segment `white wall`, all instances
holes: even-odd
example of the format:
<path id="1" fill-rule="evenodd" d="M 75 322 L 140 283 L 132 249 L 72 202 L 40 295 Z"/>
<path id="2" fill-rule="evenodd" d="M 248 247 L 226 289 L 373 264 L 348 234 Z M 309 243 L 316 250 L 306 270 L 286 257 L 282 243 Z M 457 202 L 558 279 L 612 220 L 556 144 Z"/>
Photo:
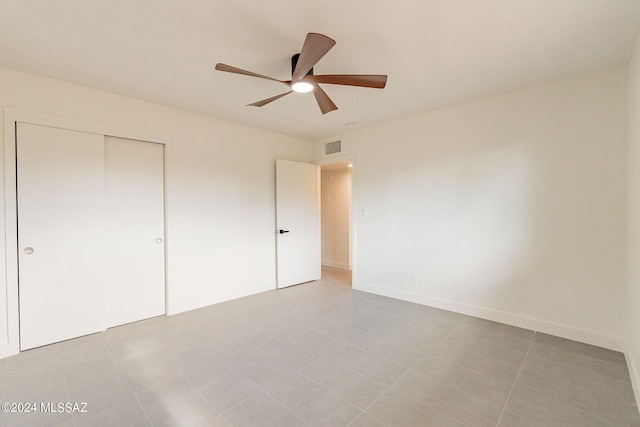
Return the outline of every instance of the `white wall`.
<path id="1" fill-rule="evenodd" d="M 627 361 L 635 391 L 636 398 L 640 405 L 640 267 L 640 37 L 639 35 L 629 69 L 628 96 L 628 132 L 629 146 L 628 223 L 628 277 L 627 288 L 628 338 Z"/>
<path id="2" fill-rule="evenodd" d="M 350 253 L 350 224 L 351 212 L 350 208 L 351 198 L 351 169 L 347 167 L 340 169 L 321 170 L 321 188 L 322 198 L 321 205 L 322 237 L 322 265 L 350 270 L 351 266 Z"/>
<path id="3" fill-rule="evenodd" d="M 626 68 L 618 68 L 498 96 L 339 136 L 344 153 L 353 153 L 356 163 L 354 185 L 355 235 L 355 288 L 521 326 L 622 351 L 625 341 L 624 296 L 626 229 Z M 325 161 L 322 140 L 314 145 L 314 159 Z"/>
<path id="4" fill-rule="evenodd" d="M 169 312 L 175 313 L 269 289 L 275 289 L 275 165 L 275 158 L 303 161 L 311 160 L 311 143 L 293 138 L 157 105 L 26 74 L 0 69 L 0 105 L 164 134 L 170 136 L 171 142 L 167 152 L 167 245 L 168 285 L 170 289 Z M 6 340 L 6 301 L 0 301 L 0 343 Z M 5 274 L 1 274 L 0 290 L 6 289 Z"/>

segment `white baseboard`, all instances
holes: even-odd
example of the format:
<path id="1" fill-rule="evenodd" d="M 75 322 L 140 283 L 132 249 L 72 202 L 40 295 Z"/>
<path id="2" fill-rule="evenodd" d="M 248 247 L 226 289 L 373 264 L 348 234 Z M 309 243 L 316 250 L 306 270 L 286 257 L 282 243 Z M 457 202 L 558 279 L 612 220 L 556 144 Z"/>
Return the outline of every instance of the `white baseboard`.
<path id="1" fill-rule="evenodd" d="M 0 344 L 0 359 L 15 355 L 20 353 L 19 343 L 7 343 L 5 344 Z"/>
<path id="2" fill-rule="evenodd" d="M 192 310 L 227 301 L 248 296 L 267 291 L 276 289 L 276 284 L 274 281 L 270 281 L 259 284 L 238 289 L 231 291 L 223 292 L 208 296 L 204 298 L 200 298 L 193 300 L 176 303 L 167 308 L 167 315 L 173 315 Z"/>
<path id="3" fill-rule="evenodd" d="M 636 363 L 636 359 L 635 355 L 632 350 L 630 345 L 627 345 L 625 353 L 625 357 L 629 372 L 634 393 L 637 405 L 640 407 L 640 372 L 638 371 L 638 367 Z"/>
<path id="4" fill-rule="evenodd" d="M 173 315 L 188 311 L 231 300 L 267 291 L 276 289 L 276 283 L 272 281 L 260 284 L 243 288 L 229 292 L 220 293 L 203 298 L 175 304 L 167 309 L 167 315 Z M 14 343 L 8 343 L 0 344 L 0 359 L 8 357 L 20 353 L 18 342 Z"/>
<path id="5" fill-rule="evenodd" d="M 339 262 L 338 261 L 326 260 L 323 259 L 321 262 L 322 265 L 325 266 L 342 269 L 347 270 L 351 270 L 351 267 L 349 263 Z"/>
<path id="6" fill-rule="evenodd" d="M 597 346 L 621 352 L 627 351 L 626 339 L 620 337 L 611 336 L 592 331 L 520 315 L 462 303 L 450 300 L 417 294 L 361 282 L 354 282 L 353 289 L 429 306 L 481 318 L 536 331 Z"/>

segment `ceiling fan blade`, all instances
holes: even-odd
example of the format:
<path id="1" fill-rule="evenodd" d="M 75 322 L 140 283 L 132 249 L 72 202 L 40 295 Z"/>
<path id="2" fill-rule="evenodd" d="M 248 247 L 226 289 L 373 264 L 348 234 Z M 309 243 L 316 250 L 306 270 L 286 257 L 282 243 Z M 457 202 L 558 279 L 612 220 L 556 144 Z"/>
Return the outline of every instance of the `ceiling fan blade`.
<path id="1" fill-rule="evenodd" d="M 339 109 L 333 102 L 322 88 L 318 85 L 314 83 L 314 88 L 313 92 L 319 106 L 323 115 L 327 113 Z"/>
<path id="2" fill-rule="evenodd" d="M 270 103 L 289 94 L 293 92 L 294 91 L 289 91 L 275 96 L 250 104 L 248 104 L 248 106 L 252 106 L 261 107 Z"/>
<path id="3" fill-rule="evenodd" d="M 339 74 L 337 75 L 320 75 L 308 76 L 307 79 L 317 83 L 332 84 L 376 88 L 381 89 L 385 87 L 387 79 L 387 75 L 365 75 L 343 74 Z"/>
<path id="4" fill-rule="evenodd" d="M 270 80 L 278 82 L 289 85 L 289 82 L 283 81 L 270 77 L 255 73 L 225 64 L 219 63 L 215 67 L 216 70 L 226 72 L 244 75 Z"/>
<path id="5" fill-rule="evenodd" d="M 316 33 L 308 33 L 302 48 L 294 71 L 292 77 L 293 81 L 302 79 L 315 65 L 336 43 L 334 40 L 324 35 Z"/>

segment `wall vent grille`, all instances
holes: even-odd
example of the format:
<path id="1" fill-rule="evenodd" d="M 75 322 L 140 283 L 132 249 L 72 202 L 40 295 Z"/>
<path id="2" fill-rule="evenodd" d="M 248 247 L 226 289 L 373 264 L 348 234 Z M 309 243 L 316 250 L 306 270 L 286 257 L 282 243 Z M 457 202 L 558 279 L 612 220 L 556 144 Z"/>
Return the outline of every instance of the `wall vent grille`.
<path id="1" fill-rule="evenodd" d="M 331 142 L 325 144 L 325 153 L 326 155 L 336 153 L 340 153 L 341 151 L 341 142 L 342 141 L 338 140 L 337 141 Z"/>

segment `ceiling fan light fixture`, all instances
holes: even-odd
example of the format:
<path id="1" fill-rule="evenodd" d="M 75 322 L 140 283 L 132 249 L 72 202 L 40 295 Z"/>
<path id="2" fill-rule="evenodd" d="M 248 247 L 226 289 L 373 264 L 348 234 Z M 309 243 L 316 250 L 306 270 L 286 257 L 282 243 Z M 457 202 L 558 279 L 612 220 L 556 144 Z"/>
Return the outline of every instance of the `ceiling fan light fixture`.
<path id="1" fill-rule="evenodd" d="M 336 43 L 333 39 L 318 33 L 308 33 L 306 37 L 300 53 L 293 55 L 291 59 L 292 71 L 291 80 L 281 80 L 221 63 L 216 64 L 215 69 L 220 71 L 249 76 L 278 82 L 287 86 L 290 90 L 284 93 L 249 104 L 248 106 L 262 107 L 293 92 L 302 93 L 313 92 L 317 103 L 323 115 L 339 109 L 319 84 L 331 84 L 381 89 L 385 87 L 387 79 L 386 75 L 337 74 L 329 75 L 314 75 L 313 68 L 317 63 Z"/>
<path id="2" fill-rule="evenodd" d="M 292 90 L 298 93 L 307 93 L 312 91 L 314 87 L 311 83 L 303 81 L 299 81 L 294 83 L 291 85 Z"/>

